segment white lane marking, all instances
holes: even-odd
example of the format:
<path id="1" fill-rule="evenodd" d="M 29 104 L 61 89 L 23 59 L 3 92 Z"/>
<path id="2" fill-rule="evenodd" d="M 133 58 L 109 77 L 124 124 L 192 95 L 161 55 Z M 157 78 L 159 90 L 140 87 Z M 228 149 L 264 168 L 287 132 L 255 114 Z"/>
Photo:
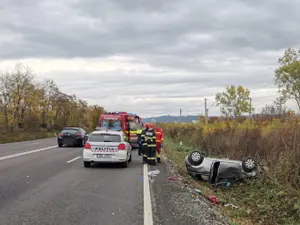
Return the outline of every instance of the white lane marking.
<path id="1" fill-rule="evenodd" d="M 18 153 L 15 154 L 2 157 L 0 157 L 0 161 L 8 159 L 17 157 L 30 154 L 37 152 L 39 152 L 49 150 L 55 148 L 57 148 L 57 145 L 53 146 L 50 146 L 45 148 L 35 149 L 37 150 L 32 150 L 24 152 Z"/>
<path id="2" fill-rule="evenodd" d="M 151 201 L 150 190 L 148 174 L 148 166 L 149 165 L 145 164 L 143 166 L 143 172 L 144 180 L 143 184 L 144 188 L 144 225 L 153 225 L 153 221 L 152 208 Z"/>
<path id="3" fill-rule="evenodd" d="M 83 158 L 80 156 L 75 158 L 74 158 L 66 162 L 66 163 L 70 163 L 77 160 L 78 159 Z"/>

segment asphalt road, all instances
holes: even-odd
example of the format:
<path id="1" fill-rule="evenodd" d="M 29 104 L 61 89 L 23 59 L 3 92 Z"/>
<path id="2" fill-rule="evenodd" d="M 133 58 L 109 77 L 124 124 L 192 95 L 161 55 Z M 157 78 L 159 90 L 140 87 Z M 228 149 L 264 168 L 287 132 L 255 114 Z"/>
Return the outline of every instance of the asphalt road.
<path id="1" fill-rule="evenodd" d="M 39 225 L 54 224 L 60 224 L 64 225 L 71 224 L 106 224 L 110 225 L 117 224 L 143 224 L 143 183 L 137 174 L 142 174 L 142 166 L 135 150 L 132 162 L 127 169 L 116 166 L 111 166 L 88 168 L 84 168 L 82 162 L 81 158 L 77 159 L 81 154 L 81 148 L 69 148 L 71 147 L 60 148 L 56 147 L 24 155 L 18 156 L 2 160 L 6 156 L 38 149 L 42 149 L 56 144 L 55 139 L 49 139 L 24 142 L 0 145 L 0 224 L 10 225 L 21 224 L 27 225 L 35 224 Z"/>
<path id="2" fill-rule="evenodd" d="M 191 205 L 191 199 L 185 199 L 183 194 L 178 207 L 174 209 L 176 198 L 181 198 L 178 192 L 171 193 L 175 187 L 173 183 L 168 180 L 165 166 L 161 164 L 153 168 L 142 165 L 141 160 L 134 149 L 132 161 L 127 168 L 110 165 L 84 168 L 81 157 L 81 148 L 66 147 L 62 148 L 57 148 L 55 138 L 0 145 L 0 225 L 67 225 L 72 224 L 84 225 L 88 224 L 99 225 L 121 225 L 198 224 L 227 224 L 221 223 L 207 222 L 203 223 L 193 222 L 182 209 L 184 202 Z M 148 182 L 148 170 L 156 170 L 163 171 L 152 182 Z M 202 216 L 206 214 L 206 209 L 202 206 L 199 210 L 203 211 Z M 174 216 L 175 210 L 182 213 Z M 188 204 L 185 209 L 190 211 Z M 154 185 L 156 179 L 158 185 Z"/>

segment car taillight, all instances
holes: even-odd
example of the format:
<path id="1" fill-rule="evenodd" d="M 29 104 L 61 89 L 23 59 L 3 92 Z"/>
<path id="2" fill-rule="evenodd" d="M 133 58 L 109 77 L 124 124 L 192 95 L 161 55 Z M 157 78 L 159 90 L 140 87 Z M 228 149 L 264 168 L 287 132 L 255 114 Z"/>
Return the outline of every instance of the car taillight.
<path id="1" fill-rule="evenodd" d="M 62 135 L 62 133 L 59 133 L 58 136 L 61 137 Z"/>
<path id="2" fill-rule="evenodd" d="M 81 133 L 77 133 L 76 136 L 81 136 Z"/>
<path id="3" fill-rule="evenodd" d="M 121 150 L 125 150 L 126 149 L 126 145 L 122 143 L 123 144 L 119 144 L 118 149 Z"/>
<path id="4" fill-rule="evenodd" d="M 91 145 L 88 143 L 86 143 L 84 147 L 86 149 L 91 149 Z"/>

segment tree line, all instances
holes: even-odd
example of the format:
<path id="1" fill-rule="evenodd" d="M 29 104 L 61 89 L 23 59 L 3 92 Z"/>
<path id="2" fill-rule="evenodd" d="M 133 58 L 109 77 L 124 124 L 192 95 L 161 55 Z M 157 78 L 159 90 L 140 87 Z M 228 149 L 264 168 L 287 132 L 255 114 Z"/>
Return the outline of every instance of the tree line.
<path id="1" fill-rule="evenodd" d="M 0 72 L 0 129 L 1 133 L 13 132 L 21 130 L 27 130 L 38 131 L 42 129 L 49 130 L 54 130 L 59 129 L 65 126 L 80 126 L 89 129 L 96 128 L 99 115 L 104 112 L 104 107 L 97 105 L 90 105 L 85 101 L 76 97 L 75 95 L 69 95 L 61 91 L 53 80 L 45 80 L 40 83 L 35 80 L 35 74 L 26 66 L 18 62 L 12 71 Z M 274 83 L 278 88 L 279 94 L 276 100 L 270 105 L 266 105 L 262 110 L 261 114 L 270 115 L 286 114 L 288 111 L 285 105 L 286 101 L 292 99 L 296 101 L 300 110 L 300 50 L 288 48 L 282 57 L 278 59 L 279 67 L 275 70 Z M 226 87 L 225 91 L 216 94 L 215 99 L 223 115 L 229 117 L 235 117 L 240 116 L 244 113 L 253 113 L 255 109 L 251 104 L 250 90 L 242 86 L 237 86 L 231 85 Z"/>
<path id="2" fill-rule="evenodd" d="M 288 110 L 285 104 L 289 100 L 295 100 L 299 109 L 300 109 L 300 49 L 298 50 L 291 48 L 285 49 L 285 51 L 283 56 L 278 59 L 279 66 L 274 72 L 274 83 L 278 89 L 278 97 L 274 100 L 272 104 L 264 106 L 261 112 L 262 115 L 283 115 L 287 114 L 292 110 Z M 236 117 L 240 116 L 244 113 L 252 114 L 255 109 L 251 103 L 250 90 L 240 85 L 236 86 L 235 85 L 231 85 L 226 87 L 225 91 L 216 94 L 215 99 L 217 104 L 220 108 L 222 114 L 227 117 Z"/>
<path id="3" fill-rule="evenodd" d="M 53 80 L 48 79 L 38 83 L 35 79 L 35 75 L 31 69 L 21 63 L 17 63 L 11 72 L 1 72 L 0 77 L 0 130 L 4 133 L 11 133 L 17 131 L 35 131 L 46 130 L 50 131 L 60 129 L 65 126 L 79 126 L 88 129 L 96 128 L 99 115 L 104 112 L 104 107 L 97 105 L 90 105 L 85 101 L 76 97 L 75 95 L 69 95 L 60 91 L 60 90 Z"/>

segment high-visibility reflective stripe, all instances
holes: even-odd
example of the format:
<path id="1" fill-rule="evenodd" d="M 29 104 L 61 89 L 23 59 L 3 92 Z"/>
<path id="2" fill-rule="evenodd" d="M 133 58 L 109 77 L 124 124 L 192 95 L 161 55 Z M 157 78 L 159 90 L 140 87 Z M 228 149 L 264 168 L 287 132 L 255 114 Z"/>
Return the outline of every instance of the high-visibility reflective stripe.
<path id="1" fill-rule="evenodd" d="M 161 134 L 161 132 L 156 132 L 156 134 Z"/>
<path id="2" fill-rule="evenodd" d="M 138 132 L 136 131 L 130 131 L 131 134 L 136 134 Z M 129 131 L 124 131 L 125 133 L 129 133 Z"/>
<path id="3" fill-rule="evenodd" d="M 155 160 L 157 158 L 153 157 L 147 157 L 148 160 Z"/>
<path id="4" fill-rule="evenodd" d="M 147 156 L 148 155 L 144 155 L 142 156 L 146 158 Z"/>
<path id="5" fill-rule="evenodd" d="M 156 142 L 160 143 L 162 141 L 160 140 L 156 140 Z"/>
<path id="6" fill-rule="evenodd" d="M 148 144 L 148 147 L 156 147 L 156 145 L 152 144 Z"/>

